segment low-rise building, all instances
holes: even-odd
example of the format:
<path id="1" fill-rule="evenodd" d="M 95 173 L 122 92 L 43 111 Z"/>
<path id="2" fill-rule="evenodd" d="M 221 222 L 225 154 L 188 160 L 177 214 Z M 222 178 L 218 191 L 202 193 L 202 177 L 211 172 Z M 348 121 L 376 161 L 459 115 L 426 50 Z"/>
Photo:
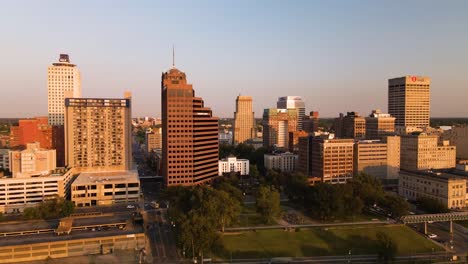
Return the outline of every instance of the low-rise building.
<path id="1" fill-rule="evenodd" d="M 392 136 L 390 137 L 385 137 L 384 140 L 365 140 L 357 141 L 354 146 L 354 175 L 363 172 L 374 177 L 382 179 L 398 179 L 398 173 L 400 166 L 400 141 L 398 136 Z"/>
<path id="2" fill-rule="evenodd" d="M 395 118 L 388 114 L 381 113 L 380 109 L 375 109 L 377 110 L 373 110 L 370 116 L 366 118 L 366 139 L 381 139 L 386 136 L 393 135 L 395 134 Z"/>
<path id="3" fill-rule="evenodd" d="M 363 172 L 369 175 L 383 179 L 387 177 L 387 144 L 379 140 L 362 140 L 356 142 L 354 146 L 354 173 L 355 175 L 361 172 Z"/>
<path id="4" fill-rule="evenodd" d="M 19 151 L 10 151 L 9 153 L 10 169 L 12 173 L 13 177 L 20 178 L 28 177 L 32 177 L 40 175 L 48 175 L 52 171 L 56 169 L 56 151 L 48 149 L 42 149 L 39 142 L 34 143 L 30 143 L 26 144 L 26 149 Z"/>
<path id="5" fill-rule="evenodd" d="M 449 208 L 454 209 L 458 209 L 467 207 L 467 191 L 466 187 L 467 181 L 466 177 L 459 176 L 454 174 L 437 172 L 418 172 L 401 170 L 399 180 L 399 195 L 404 197 L 409 200 L 415 200 L 421 197 L 428 197 L 436 199 Z"/>
<path id="6" fill-rule="evenodd" d="M 458 125 L 460 126 L 455 126 L 450 129 L 451 130 L 444 131 L 442 137 L 444 140 L 448 140 L 453 144 L 456 146 L 456 155 L 458 159 L 468 159 L 468 125 Z"/>
<path id="7" fill-rule="evenodd" d="M 277 169 L 283 172 L 292 172 L 296 170 L 298 161 L 298 155 L 293 154 L 289 152 L 285 152 L 287 153 L 271 154 L 265 154 L 264 157 L 264 164 L 266 169 Z"/>
<path id="8" fill-rule="evenodd" d="M 71 191 L 71 200 L 77 207 L 90 206 L 110 205 L 114 204 L 125 203 L 138 202 L 140 195 L 140 183 L 137 172 L 131 171 L 116 171 L 112 172 L 81 172 L 72 184 Z"/>
<path id="9" fill-rule="evenodd" d="M 419 134 L 407 135 L 401 137 L 401 168 L 407 170 L 420 170 L 443 169 L 455 168 L 456 164 L 456 146 L 450 145 L 448 140 L 439 141 L 439 137 L 435 135 L 428 135 L 424 133 Z"/>
<path id="10" fill-rule="evenodd" d="M 33 177 L 24 177 L 20 178 L 12 177 L 4 177 L 0 178 L 0 212 L 5 213 L 18 213 L 29 207 L 35 207 L 38 203 L 56 196 L 68 198 L 70 197 L 70 187 L 74 177 L 73 174 L 73 169 L 69 170 L 62 168 L 54 170 L 52 173 L 45 175 L 36 175 Z"/>
<path id="11" fill-rule="evenodd" d="M 245 159 L 237 159 L 237 158 L 233 156 L 229 156 L 229 157 L 225 159 L 219 160 L 219 176 L 233 172 L 238 173 L 242 176 L 247 175 L 249 175 L 249 160 Z"/>
<path id="12" fill-rule="evenodd" d="M 146 146 L 146 150 L 148 153 L 157 149 L 162 149 L 162 128 L 160 127 L 149 130 L 149 131 L 146 132 L 146 136 L 145 140 Z"/>

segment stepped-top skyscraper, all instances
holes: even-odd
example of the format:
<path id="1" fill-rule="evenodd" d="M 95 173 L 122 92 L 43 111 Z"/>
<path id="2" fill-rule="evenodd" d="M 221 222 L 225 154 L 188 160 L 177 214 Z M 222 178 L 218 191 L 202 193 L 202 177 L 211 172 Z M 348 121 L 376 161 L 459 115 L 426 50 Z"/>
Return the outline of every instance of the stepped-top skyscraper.
<path id="1" fill-rule="evenodd" d="M 247 140 L 253 138 L 255 133 L 254 128 L 254 113 L 252 110 L 252 96 L 243 96 L 239 95 L 236 100 L 236 111 L 234 114 L 234 136 L 233 140 L 234 144 L 244 143 Z"/>
<path id="2" fill-rule="evenodd" d="M 282 97 L 279 97 L 277 103 L 277 108 L 280 109 L 296 109 L 297 117 L 297 130 L 303 130 L 303 123 L 305 115 L 305 104 L 303 100 L 300 96 L 286 96 Z"/>
<path id="3" fill-rule="evenodd" d="M 182 185 L 187 186 L 201 184 L 210 181 L 218 176 L 218 153 L 219 149 L 218 134 L 218 118 L 212 116 L 212 110 L 204 106 L 203 98 L 195 97 L 192 85 L 187 83 L 186 74 L 173 67 L 169 71 L 162 74 L 161 88 L 162 96 L 162 141 L 163 145 L 162 166 L 162 174 L 165 180 L 166 186 Z"/>
<path id="4" fill-rule="evenodd" d="M 48 67 L 48 77 L 47 81 L 48 87 L 48 121 L 50 125 L 64 125 L 65 99 L 66 95 L 76 98 L 81 97 L 81 82 L 80 73 L 76 65 L 72 64 L 67 54 L 60 54 L 59 62 L 53 64 L 52 66 Z"/>
<path id="5" fill-rule="evenodd" d="M 388 80 L 388 113 L 392 116 L 396 118 L 395 122 L 395 126 L 400 127 L 413 127 L 424 128 L 429 126 L 430 110 L 430 83 L 431 81 L 429 77 L 417 76 L 406 76 L 404 77 L 396 78 Z"/>

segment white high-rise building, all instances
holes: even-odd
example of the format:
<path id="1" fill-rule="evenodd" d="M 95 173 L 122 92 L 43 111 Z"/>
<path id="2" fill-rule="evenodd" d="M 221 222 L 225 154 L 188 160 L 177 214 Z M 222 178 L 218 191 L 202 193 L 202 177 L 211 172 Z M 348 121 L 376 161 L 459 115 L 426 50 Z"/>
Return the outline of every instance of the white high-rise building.
<path id="1" fill-rule="evenodd" d="M 305 104 L 303 100 L 300 96 L 285 96 L 283 97 L 279 97 L 277 103 L 277 108 L 280 109 L 296 109 L 297 113 L 297 130 L 303 130 L 303 123 L 305 115 Z"/>
<path id="2" fill-rule="evenodd" d="M 48 67 L 48 121 L 50 125 L 64 125 L 65 99 L 67 97 L 81 98 L 81 82 L 80 73 L 76 65 L 70 63 L 69 56 L 66 54 L 60 54 L 59 62 L 53 64 L 52 66 Z"/>

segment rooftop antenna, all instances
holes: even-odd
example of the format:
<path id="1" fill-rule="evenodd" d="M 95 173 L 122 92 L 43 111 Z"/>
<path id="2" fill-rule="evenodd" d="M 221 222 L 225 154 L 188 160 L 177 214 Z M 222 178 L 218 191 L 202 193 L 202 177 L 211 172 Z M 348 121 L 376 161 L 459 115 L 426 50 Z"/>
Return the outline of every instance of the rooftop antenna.
<path id="1" fill-rule="evenodd" d="M 172 67 L 175 68 L 175 49 L 173 44 L 173 53 L 172 51 L 173 55 L 172 53 L 173 57 L 173 62 Z"/>

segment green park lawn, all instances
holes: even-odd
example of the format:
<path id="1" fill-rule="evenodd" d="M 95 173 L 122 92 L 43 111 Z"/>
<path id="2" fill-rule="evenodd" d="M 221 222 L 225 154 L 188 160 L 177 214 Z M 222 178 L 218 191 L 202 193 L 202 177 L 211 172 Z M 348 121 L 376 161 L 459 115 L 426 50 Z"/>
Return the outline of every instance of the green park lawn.
<path id="1" fill-rule="evenodd" d="M 380 225 L 378 226 L 365 226 L 322 228 L 301 229 L 299 232 L 278 230 L 260 230 L 229 234 L 229 233 L 224 234 L 222 238 L 224 248 L 223 252 L 218 252 L 218 256 L 225 259 L 231 258 L 260 258 L 283 257 L 321 256 L 330 255 L 347 255 L 350 248 L 353 255 L 358 254 L 376 254 L 377 250 L 376 241 L 376 233 L 380 231 L 385 233 L 391 237 L 397 244 L 397 254 L 402 255 L 427 252 L 431 252 L 433 247 L 435 251 L 443 250 L 427 239 L 405 226 L 400 225 L 384 226 Z"/>

